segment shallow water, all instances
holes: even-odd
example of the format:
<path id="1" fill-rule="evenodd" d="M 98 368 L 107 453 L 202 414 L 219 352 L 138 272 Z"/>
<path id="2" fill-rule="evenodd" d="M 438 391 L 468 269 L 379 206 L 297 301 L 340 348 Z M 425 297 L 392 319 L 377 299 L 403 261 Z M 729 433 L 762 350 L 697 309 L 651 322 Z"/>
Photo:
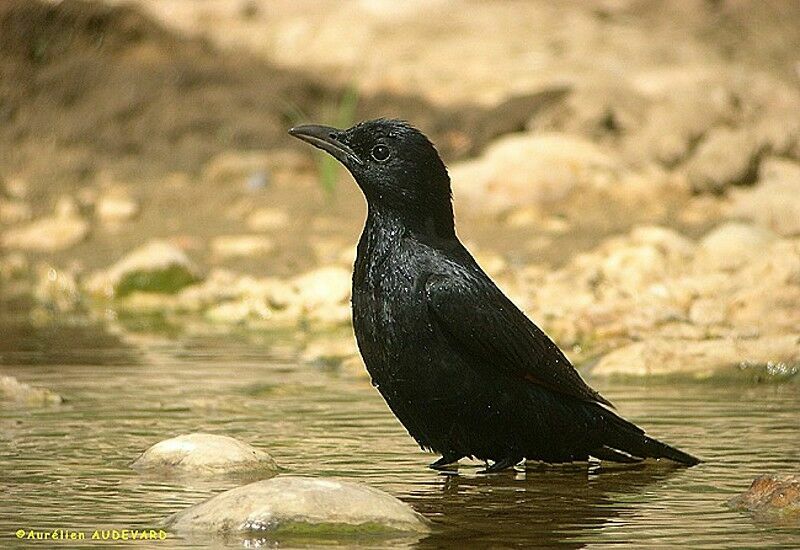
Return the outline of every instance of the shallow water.
<path id="1" fill-rule="evenodd" d="M 349 371 L 303 364 L 297 359 L 298 335 L 253 333 L 187 335 L 140 333 L 82 323 L 31 326 L 26 315 L 8 308 L 0 317 L 0 372 L 57 391 L 69 401 L 59 407 L 23 408 L 6 402 L 0 406 L 0 467 L 3 495 L 0 505 L 0 546 L 29 546 L 33 543 L 14 539 L 16 529 L 68 529 L 90 533 L 96 529 L 153 527 L 170 514 L 242 482 L 238 480 L 168 480 L 139 475 L 127 466 L 141 451 L 159 440 L 182 433 L 202 431 L 231 435 L 268 450 L 289 473 L 318 476 L 336 476 L 368 483 L 398 496 L 431 520 L 434 529 L 428 537 L 392 540 L 393 545 L 429 547 L 457 546 L 530 546 L 604 547 L 626 542 L 641 547 L 685 545 L 689 547 L 800 547 L 799 529 L 757 522 L 745 514 L 728 510 L 723 503 L 762 473 L 796 471 L 800 454 L 800 388 L 799 384 L 724 386 L 707 383 L 638 384 L 592 381 L 628 417 L 661 438 L 702 457 L 706 462 L 692 469 L 672 469 L 659 464 L 633 468 L 545 467 L 490 477 L 476 475 L 479 464 L 463 464 L 457 477 L 438 474 L 425 468 L 434 457 L 419 451 L 367 380 Z M 390 541 L 327 538 L 312 540 L 261 541 L 267 546 L 304 547 L 334 544 L 381 547 Z M 127 544 L 159 548 L 205 546 L 210 540 L 184 540 L 171 533 L 165 542 Z M 242 547 L 242 540 L 225 543 Z"/>

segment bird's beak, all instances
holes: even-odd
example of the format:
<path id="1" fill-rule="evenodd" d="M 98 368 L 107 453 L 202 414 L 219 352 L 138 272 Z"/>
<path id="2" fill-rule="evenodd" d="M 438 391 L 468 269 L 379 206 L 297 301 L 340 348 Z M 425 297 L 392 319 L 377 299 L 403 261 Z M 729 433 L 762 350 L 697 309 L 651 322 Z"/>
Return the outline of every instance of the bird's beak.
<path id="1" fill-rule="evenodd" d="M 318 125 L 304 125 L 292 128 L 287 132 L 293 136 L 329 153 L 347 167 L 353 163 L 361 165 L 363 162 L 350 147 L 340 141 L 337 137 L 341 132 L 335 128 Z"/>

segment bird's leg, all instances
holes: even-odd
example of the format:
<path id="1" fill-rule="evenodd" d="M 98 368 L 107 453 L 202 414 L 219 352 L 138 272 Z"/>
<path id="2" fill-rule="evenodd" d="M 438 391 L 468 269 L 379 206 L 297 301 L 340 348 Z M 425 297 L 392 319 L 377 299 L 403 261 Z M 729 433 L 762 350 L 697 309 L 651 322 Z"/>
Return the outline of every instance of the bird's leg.
<path id="1" fill-rule="evenodd" d="M 505 458 L 494 462 L 494 463 L 483 470 L 481 470 L 477 473 L 486 474 L 490 474 L 499 472 L 506 469 L 511 468 L 521 461 L 521 458 L 513 457 L 507 457 Z"/>
<path id="2" fill-rule="evenodd" d="M 453 453 L 444 453 L 442 457 L 430 464 L 428 467 L 435 470 L 443 470 L 448 468 L 446 467 L 460 460 L 463 457 Z"/>

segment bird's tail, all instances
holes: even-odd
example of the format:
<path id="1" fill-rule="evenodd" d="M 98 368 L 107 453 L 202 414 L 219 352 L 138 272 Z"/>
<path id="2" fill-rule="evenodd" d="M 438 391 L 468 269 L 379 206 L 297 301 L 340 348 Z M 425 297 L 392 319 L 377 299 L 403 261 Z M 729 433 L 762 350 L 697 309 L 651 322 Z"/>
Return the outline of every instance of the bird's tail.
<path id="1" fill-rule="evenodd" d="M 605 460 L 620 461 L 612 457 L 620 451 L 635 459 L 658 458 L 665 458 L 689 466 L 698 464 L 700 459 L 662 442 L 648 436 L 637 426 L 621 418 L 612 412 L 606 410 L 605 414 L 606 426 L 604 442 L 604 448 L 598 452 L 606 455 Z M 593 453 L 596 458 L 604 459 L 604 457 Z"/>

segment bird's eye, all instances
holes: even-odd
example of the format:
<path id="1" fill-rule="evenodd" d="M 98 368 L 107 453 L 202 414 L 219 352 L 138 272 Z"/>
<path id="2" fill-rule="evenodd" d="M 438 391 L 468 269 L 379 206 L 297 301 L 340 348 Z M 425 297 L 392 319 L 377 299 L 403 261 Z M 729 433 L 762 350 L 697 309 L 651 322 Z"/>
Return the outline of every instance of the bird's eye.
<path id="1" fill-rule="evenodd" d="M 371 152 L 372 158 L 379 162 L 383 162 L 387 160 L 390 156 L 390 151 L 388 147 L 384 145 L 378 145 L 374 146 Z"/>

